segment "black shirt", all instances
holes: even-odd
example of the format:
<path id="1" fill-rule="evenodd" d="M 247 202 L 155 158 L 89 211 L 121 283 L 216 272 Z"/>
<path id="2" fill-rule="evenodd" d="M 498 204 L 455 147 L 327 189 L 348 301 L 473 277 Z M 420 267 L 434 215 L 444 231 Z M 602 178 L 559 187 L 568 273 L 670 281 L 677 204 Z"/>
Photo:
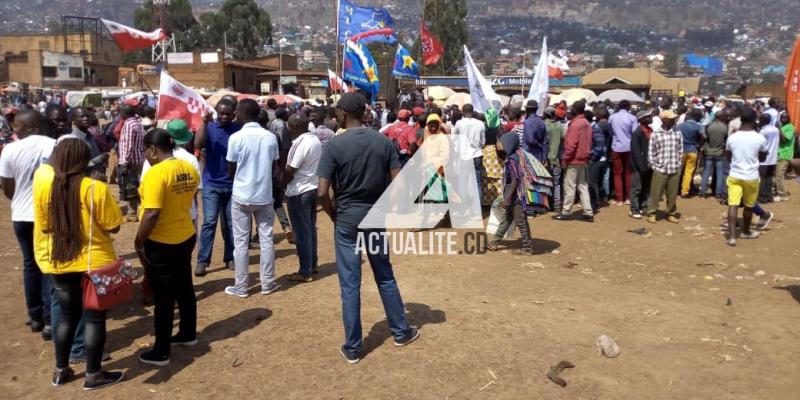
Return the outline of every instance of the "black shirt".
<path id="1" fill-rule="evenodd" d="M 391 141 L 373 129 L 369 128 L 352 128 L 330 140 L 325 147 L 319 163 L 317 174 L 320 178 L 325 178 L 331 181 L 335 191 L 335 208 L 337 224 L 350 228 L 356 228 L 389 185 L 389 170 L 400 168 L 398 156 Z"/>

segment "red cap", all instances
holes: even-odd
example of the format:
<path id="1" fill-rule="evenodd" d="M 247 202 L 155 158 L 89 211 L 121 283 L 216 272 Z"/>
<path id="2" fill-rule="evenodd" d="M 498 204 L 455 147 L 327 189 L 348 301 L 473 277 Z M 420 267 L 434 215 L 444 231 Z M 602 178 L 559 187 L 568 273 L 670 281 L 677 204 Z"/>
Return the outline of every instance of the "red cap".
<path id="1" fill-rule="evenodd" d="M 139 100 L 135 98 L 131 98 L 126 100 L 125 99 L 124 104 L 135 106 L 139 105 Z"/>
<path id="2" fill-rule="evenodd" d="M 413 110 L 414 117 L 415 116 L 419 116 L 423 114 L 424 112 L 424 108 L 420 107 L 415 107 Z"/>

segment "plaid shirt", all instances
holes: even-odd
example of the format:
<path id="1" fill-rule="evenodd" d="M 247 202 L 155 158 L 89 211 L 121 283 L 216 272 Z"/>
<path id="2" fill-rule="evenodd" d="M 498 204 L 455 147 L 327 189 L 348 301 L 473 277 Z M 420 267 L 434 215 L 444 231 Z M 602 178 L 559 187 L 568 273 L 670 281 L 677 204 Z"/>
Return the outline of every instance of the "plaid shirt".
<path id="1" fill-rule="evenodd" d="M 649 144 L 648 159 L 652 169 L 663 174 L 673 174 L 678 172 L 681 168 L 683 151 L 683 140 L 681 132 L 674 128 L 667 131 L 660 129 L 652 133 Z"/>
<path id="2" fill-rule="evenodd" d="M 120 136 L 118 148 L 119 156 L 119 165 L 140 166 L 144 164 L 144 149 L 143 140 L 145 133 L 140 121 L 138 117 L 133 117 L 124 121 Z"/>

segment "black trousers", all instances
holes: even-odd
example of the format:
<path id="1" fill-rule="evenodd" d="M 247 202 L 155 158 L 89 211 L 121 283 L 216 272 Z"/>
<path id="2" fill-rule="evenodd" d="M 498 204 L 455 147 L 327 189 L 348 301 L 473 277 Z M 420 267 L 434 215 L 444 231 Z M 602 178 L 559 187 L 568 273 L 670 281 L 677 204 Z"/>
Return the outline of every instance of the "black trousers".
<path id="1" fill-rule="evenodd" d="M 606 163 L 605 161 L 593 161 L 588 163 L 588 170 L 587 179 L 589 188 L 590 198 L 592 209 L 596 214 L 598 210 L 601 194 L 601 189 L 603 185 L 603 174 Z"/>
<path id="2" fill-rule="evenodd" d="M 179 244 L 166 244 L 148 240 L 145 244 L 145 252 L 149 262 L 145 267 L 145 273 L 151 285 L 154 301 L 154 318 L 155 340 L 154 351 L 156 355 L 169 357 L 174 316 L 174 308 L 177 301 L 180 317 L 179 334 L 183 338 L 191 340 L 196 337 L 196 323 L 197 317 L 196 298 L 192 281 L 192 268 L 191 264 L 192 252 L 196 243 L 196 236 L 192 235 L 189 239 Z"/>
<path id="3" fill-rule="evenodd" d="M 83 294 L 81 283 L 84 273 L 50 274 L 55 293 L 60 303 L 61 309 L 61 317 L 54 333 L 54 337 L 57 368 L 65 368 L 69 366 L 68 361 L 75 334 L 79 322 L 82 316 L 85 322 L 84 341 L 86 355 L 87 373 L 95 373 L 101 371 L 101 362 L 106 336 L 106 311 L 87 310 L 83 308 Z"/>
<path id="4" fill-rule="evenodd" d="M 765 204 L 773 202 L 772 188 L 776 170 L 776 165 L 761 165 L 759 167 L 760 183 L 758 199 L 758 203 Z"/>

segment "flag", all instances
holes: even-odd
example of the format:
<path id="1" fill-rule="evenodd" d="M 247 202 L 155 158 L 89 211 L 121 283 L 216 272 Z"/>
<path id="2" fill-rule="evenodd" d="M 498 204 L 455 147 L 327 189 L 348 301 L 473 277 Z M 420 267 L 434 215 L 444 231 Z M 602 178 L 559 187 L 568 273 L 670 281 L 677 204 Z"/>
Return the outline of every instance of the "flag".
<path id="1" fill-rule="evenodd" d="M 341 91 L 344 93 L 350 92 L 350 88 L 347 85 L 334 71 L 328 70 L 328 74 L 329 86 L 330 90 L 334 92 L 337 91 Z"/>
<path id="2" fill-rule="evenodd" d="M 552 54 L 548 54 L 549 76 L 556 79 L 564 79 L 563 71 L 568 71 L 569 67 L 565 58 L 558 57 Z"/>
<path id="3" fill-rule="evenodd" d="M 429 33 L 423 21 L 421 24 L 421 43 L 423 55 L 423 61 L 424 65 L 432 65 L 438 63 L 444 53 L 443 45 L 433 36 Z"/>
<path id="4" fill-rule="evenodd" d="M 791 123 L 800 129 L 800 37 L 798 37 L 791 55 L 791 57 L 788 61 L 787 66 L 785 82 L 786 98 L 786 107 Z"/>
<path id="5" fill-rule="evenodd" d="M 339 0 L 338 23 L 338 37 L 339 43 L 344 43 L 353 36 L 360 35 L 364 42 L 379 42 L 393 45 L 398 41 L 394 31 L 394 22 L 389 12 L 383 8 L 365 7 L 357 5 L 348 0 Z M 363 34 L 371 31 L 379 31 L 378 34 Z"/>
<path id="6" fill-rule="evenodd" d="M 343 78 L 359 88 L 371 93 L 373 103 L 377 97 L 380 85 L 377 66 L 367 47 L 361 43 L 355 43 L 351 40 L 347 40 L 344 53 L 344 67 Z"/>
<path id="7" fill-rule="evenodd" d="M 494 91 L 489 83 L 484 77 L 475 64 L 466 46 L 464 46 L 465 64 L 469 85 L 471 99 L 471 103 L 475 111 L 479 113 L 484 113 L 491 109 L 500 110 L 502 107 L 502 102 L 499 97 Z"/>
<path id="8" fill-rule="evenodd" d="M 173 78 L 163 69 L 161 73 L 157 112 L 157 119 L 162 120 L 181 119 L 186 121 L 192 131 L 197 132 L 200 127 L 204 122 L 204 116 L 209 113 L 214 113 L 214 109 L 198 94 L 190 88 L 182 84 Z"/>
<path id="9" fill-rule="evenodd" d="M 166 33 L 160 28 L 152 32 L 145 32 L 105 19 L 100 19 L 108 30 L 114 40 L 123 52 L 130 52 L 146 48 L 166 39 L 167 39 Z"/>
<path id="10" fill-rule="evenodd" d="M 542 44 L 539 60 L 534 71 L 533 79 L 527 97 L 528 100 L 536 100 L 539 105 L 540 112 L 543 112 L 545 99 L 546 99 L 549 89 L 549 81 L 550 73 L 549 56 L 546 39 L 545 37 Z"/>
<path id="11" fill-rule="evenodd" d="M 419 69 L 417 63 L 411 56 L 407 49 L 406 49 L 401 45 L 399 45 L 395 56 L 392 74 L 396 77 L 410 79 L 419 79 Z"/>

